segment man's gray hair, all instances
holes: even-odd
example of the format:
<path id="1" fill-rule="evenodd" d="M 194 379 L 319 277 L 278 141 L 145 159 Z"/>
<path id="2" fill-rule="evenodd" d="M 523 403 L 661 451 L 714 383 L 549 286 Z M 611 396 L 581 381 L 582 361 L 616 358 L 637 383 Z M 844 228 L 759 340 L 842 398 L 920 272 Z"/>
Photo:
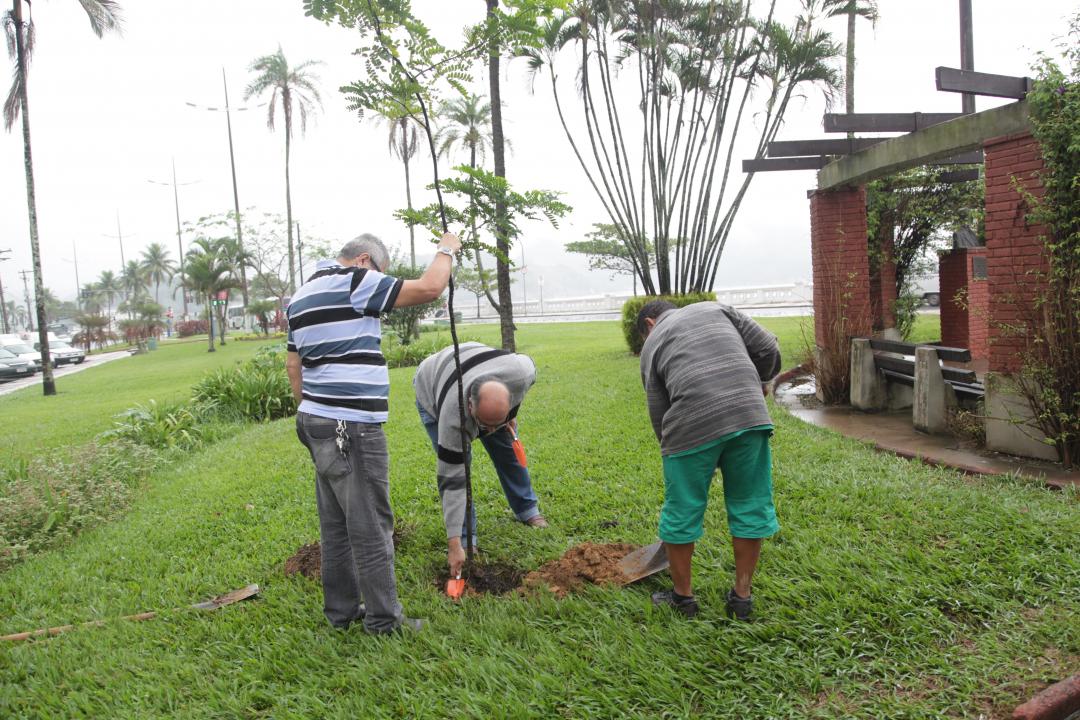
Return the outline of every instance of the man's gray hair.
<path id="1" fill-rule="evenodd" d="M 501 385 L 506 385 L 497 377 L 491 374 L 487 374 L 478 377 L 470 384 L 467 395 L 470 402 L 472 403 L 474 411 L 479 405 L 479 396 L 481 387 L 489 382 L 496 382 Z"/>
<path id="2" fill-rule="evenodd" d="M 363 254 L 367 253 L 380 272 L 387 272 L 390 261 L 390 256 L 383 242 L 378 237 L 365 232 L 356 238 L 345 243 L 338 254 L 339 258 L 346 260 L 352 260 Z"/>

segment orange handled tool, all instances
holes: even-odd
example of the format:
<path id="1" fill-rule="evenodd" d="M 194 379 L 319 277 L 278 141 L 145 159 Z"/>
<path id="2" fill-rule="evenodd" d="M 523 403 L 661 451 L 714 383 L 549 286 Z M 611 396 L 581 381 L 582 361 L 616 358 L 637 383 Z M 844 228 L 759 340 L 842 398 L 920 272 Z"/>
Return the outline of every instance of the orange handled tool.
<path id="1" fill-rule="evenodd" d="M 460 600 L 463 594 L 465 587 L 465 580 L 461 578 L 460 572 L 457 576 L 458 577 L 449 579 L 447 582 L 446 592 L 447 596 L 454 600 Z"/>
<path id="2" fill-rule="evenodd" d="M 518 463 L 523 467 L 527 467 L 527 458 L 523 444 L 519 438 L 516 429 L 516 423 L 512 423 L 507 426 L 513 438 L 512 447 Z"/>

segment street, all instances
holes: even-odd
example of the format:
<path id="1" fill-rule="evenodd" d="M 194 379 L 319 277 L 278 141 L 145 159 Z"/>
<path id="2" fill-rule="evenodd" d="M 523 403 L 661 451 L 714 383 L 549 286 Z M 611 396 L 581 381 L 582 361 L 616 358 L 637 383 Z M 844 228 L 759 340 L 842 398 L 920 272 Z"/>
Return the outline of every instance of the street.
<path id="1" fill-rule="evenodd" d="M 88 368 L 100 365 L 118 359 L 130 357 L 130 353 L 123 351 L 88 356 L 83 363 L 76 365 L 63 365 L 54 370 L 54 378 L 61 378 L 79 372 Z M 38 371 L 34 376 L 20 379 L 0 384 L 0 396 L 8 394 L 32 385 L 41 385 L 43 373 Z"/>

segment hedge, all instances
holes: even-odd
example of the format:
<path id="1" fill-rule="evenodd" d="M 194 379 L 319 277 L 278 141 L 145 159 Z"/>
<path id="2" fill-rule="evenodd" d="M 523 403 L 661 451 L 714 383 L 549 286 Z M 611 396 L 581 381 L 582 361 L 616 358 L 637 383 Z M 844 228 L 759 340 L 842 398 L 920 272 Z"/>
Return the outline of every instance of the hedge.
<path id="1" fill-rule="evenodd" d="M 622 308 L 622 327 L 624 336 L 631 352 L 636 355 L 640 353 L 644 340 L 637 330 L 636 323 L 638 314 L 642 307 L 648 303 L 657 300 L 666 300 L 681 308 L 699 302 L 716 301 L 716 294 L 712 291 L 692 293 L 681 295 L 636 296 L 625 302 Z"/>

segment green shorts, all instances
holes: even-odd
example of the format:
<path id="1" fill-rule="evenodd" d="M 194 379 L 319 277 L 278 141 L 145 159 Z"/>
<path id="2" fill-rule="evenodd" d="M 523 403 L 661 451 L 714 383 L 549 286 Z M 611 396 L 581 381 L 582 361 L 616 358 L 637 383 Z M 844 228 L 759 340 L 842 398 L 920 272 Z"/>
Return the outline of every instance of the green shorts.
<path id="1" fill-rule="evenodd" d="M 735 538 L 763 538 L 775 534 L 779 529 L 772 497 L 770 438 L 772 434 L 772 426 L 760 426 L 735 432 L 686 451 L 663 457 L 665 500 L 661 513 L 659 532 L 660 540 L 674 544 L 693 543 L 701 537 L 709 490 L 716 468 L 720 468 L 730 532 Z"/>

